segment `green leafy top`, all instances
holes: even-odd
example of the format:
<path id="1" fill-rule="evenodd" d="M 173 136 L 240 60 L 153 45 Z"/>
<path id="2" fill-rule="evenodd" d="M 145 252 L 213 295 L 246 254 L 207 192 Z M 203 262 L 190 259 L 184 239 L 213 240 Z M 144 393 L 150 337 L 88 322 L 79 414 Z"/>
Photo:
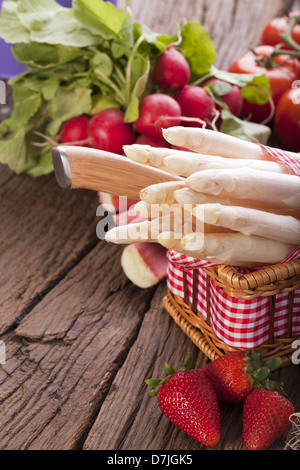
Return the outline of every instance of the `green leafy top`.
<path id="1" fill-rule="evenodd" d="M 146 26 L 133 21 L 129 10 L 118 9 L 110 2 L 87 0 L 73 0 L 71 8 L 64 8 L 54 0 L 3 0 L 0 21 L 0 37 L 9 43 L 13 43 L 12 52 L 19 63 L 27 65 L 27 71 L 9 80 L 13 90 L 14 110 L 10 118 L 0 123 L 0 162 L 5 163 L 16 173 L 28 172 L 36 177 L 53 171 L 50 145 L 40 146 L 41 140 L 37 133 L 46 135 L 50 138 L 55 139 L 62 123 L 66 120 L 84 113 L 92 114 L 108 107 L 116 107 L 124 110 L 126 121 L 132 123 L 138 118 L 140 98 L 157 90 L 151 81 L 151 68 L 157 58 L 170 44 L 174 44 L 186 56 L 191 68 L 191 81 L 203 80 L 207 75 L 219 75 L 226 72 L 218 71 L 213 65 L 216 58 L 214 45 L 205 29 L 196 21 L 182 22 L 177 33 L 170 36 L 153 32 Z M 265 100 L 269 84 L 262 77 L 242 78 L 233 76 L 229 79 L 239 81 L 245 98 L 256 102 Z M 235 132 L 242 126 L 229 114 L 224 132 Z M 252 133 L 248 130 L 245 139 Z"/>
<path id="2" fill-rule="evenodd" d="M 177 372 L 190 370 L 192 365 L 193 359 L 193 355 L 189 352 L 185 360 L 183 367 L 177 370 L 177 371 L 171 366 L 167 363 L 165 365 L 165 371 L 167 375 L 164 379 L 156 378 L 146 379 L 145 382 L 148 386 L 153 387 L 149 391 L 149 395 L 153 397 L 154 396 L 156 396 L 161 385 L 162 385 L 173 375 Z"/>
<path id="3" fill-rule="evenodd" d="M 276 379 L 272 373 L 280 367 L 282 363 L 282 359 L 279 357 L 271 357 L 264 361 L 261 353 L 257 350 L 252 350 L 246 354 L 245 359 L 247 362 L 247 371 L 251 377 L 252 383 L 253 388 L 264 388 L 268 390 L 276 390 L 285 396 L 285 393 L 283 388 L 284 384 Z"/>

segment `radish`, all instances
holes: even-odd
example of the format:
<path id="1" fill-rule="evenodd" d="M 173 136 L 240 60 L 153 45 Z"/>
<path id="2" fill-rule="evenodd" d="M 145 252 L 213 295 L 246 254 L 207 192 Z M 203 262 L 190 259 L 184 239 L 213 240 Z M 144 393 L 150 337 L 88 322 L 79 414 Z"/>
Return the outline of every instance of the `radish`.
<path id="1" fill-rule="evenodd" d="M 229 93 L 221 95 L 220 94 L 220 99 L 226 104 L 233 115 L 238 116 L 239 116 L 242 110 L 243 104 L 243 100 L 240 89 L 237 85 L 231 85 L 231 89 L 230 89 Z M 214 78 L 207 80 L 202 86 L 204 87 L 212 83 L 225 83 L 225 82 L 221 80 L 216 78 Z M 219 105 L 216 105 L 216 108 L 219 109 Z"/>
<path id="2" fill-rule="evenodd" d="M 159 56 L 154 66 L 153 73 L 153 77 L 155 82 L 160 88 L 171 91 L 179 90 L 188 84 L 190 77 L 190 69 L 189 64 L 184 55 L 174 48 L 173 47 L 169 47 Z"/>
<path id="3" fill-rule="evenodd" d="M 217 112 L 214 101 L 206 91 L 202 87 L 198 86 L 191 85 L 184 88 L 177 94 L 176 99 L 180 106 L 183 116 L 189 118 L 195 118 L 194 121 L 191 119 L 186 119 L 188 127 L 205 127 L 205 124 L 211 123 Z M 198 120 L 202 121 L 202 123 L 196 121 Z M 183 126 L 184 124 L 184 118 L 183 120 Z"/>
<path id="4" fill-rule="evenodd" d="M 161 93 L 154 93 L 144 97 L 140 102 L 139 107 L 139 117 L 135 122 L 135 126 L 138 132 L 141 134 L 154 139 L 162 139 L 162 128 L 166 128 L 180 125 L 181 119 L 181 109 L 179 103 L 171 96 Z"/>
<path id="5" fill-rule="evenodd" d="M 156 138 L 156 139 L 148 137 L 144 135 L 139 135 L 141 136 L 138 136 L 135 142 L 135 144 L 145 145 L 149 145 L 152 147 L 170 147 L 170 144 L 163 138 Z"/>
<path id="6" fill-rule="evenodd" d="M 89 117 L 86 115 L 82 115 L 77 117 L 72 118 L 64 123 L 61 128 L 60 132 L 58 136 L 58 140 L 63 143 L 73 143 L 73 145 L 79 145 L 83 142 L 84 143 L 88 143 L 87 139 L 88 137 L 88 127 Z"/>
<path id="7" fill-rule="evenodd" d="M 118 213 L 126 211 L 138 202 L 139 201 L 131 199 L 124 196 L 120 197 L 120 196 L 113 195 L 103 192 L 98 192 L 98 196 L 99 204 L 103 206 L 105 210 L 109 212 L 113 212 Z"/>
<path id="8" fill-rule="evenodd" d="M 93 116 L 89 121 L 88 126 L 88 138 L 92 147 L 118 154 L 122 154 L 123 153 L 122 149 L 124 145 L 129 145 L 133 144 L 135 140 L 135 136 L 133 128 L 130 123 L 124 123 L 124 114 L 121 110 L 110 108 L 102 111 Z"/>

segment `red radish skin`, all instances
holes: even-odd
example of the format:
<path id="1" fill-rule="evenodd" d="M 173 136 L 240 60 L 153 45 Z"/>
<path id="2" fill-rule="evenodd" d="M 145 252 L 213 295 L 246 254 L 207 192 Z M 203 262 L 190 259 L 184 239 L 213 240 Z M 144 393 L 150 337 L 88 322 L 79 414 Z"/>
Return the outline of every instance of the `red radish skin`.
<path id="1" fill-rule="evenodd" d="M 147 243 L 139 242 L 134 244 L 138 252 L 142 256 L 146 266 L 151 269 L 156 278 L 159 280 L 163 279 L 166 275 L 167 266 L 168 264 L 166 256 L 166 249 L 162 246 L 156 243 Z"/>
<path id="2" fill-rule="evenodd" d="M 237 85 L 232 85 L 231 83 L 231 89 L 229 93 L 222 95 L 220 95 L 221 100 L 226 104 L 233 115 L 238 116 L 239 116 L 242 110 L 243 104 L 243 100 L 240 89 Z M 225 83 L 221 80 L 216 78 L 213 78 L 208 80 L 201 86 L 205 87 L 211 83 Z M 219 109 L 219 105 L 216 105 L 216 108 Z"/>
<path id="3" fill-rule="evenodd" d="M 103 207 L 109 211 L 112 211 L 112 207 L 116 213 L 122 212 L 127 210 L 138 202 L 138 201 L 129 198 L 116 196 L 101 192 L 98 193 L 99 200 L 99 204 L 103 205 Z"/>
<path id="4" fill-rule="evenodd" d="M 124 122 L 124 114 L 121 110 L 110 108 L 98 113 L 91 118 L 88 125 L 88 134 L 90 141 L 92 147 L 118 154 L 123 154 L 123 145 L 132 145 L 135 141 L 135 135 L 131 124 Z"/>
<path id="5" fill-rule="evenodd" d="M 125 225 L 132 223 L 139 223 L 144 221 L 148 219 L 138 216 L 135 214 L 134 209 L 130 209 L 127 211 L 123 211 L 118 213 L 113 216 L 113 219 L 116 225 L 116 226 Z"/>
<path id="6" fill-rule="evenodd" d="M 190 69 L 189 64 L 187 60 L 184 55 L 174 48 L 170 47 L 165 50 L 158 58 L 155 64 L 153 71 L 153 77 L 156 84 L 161 88 L 165 90 L 174 91 L 181 89 L 188 84 L 190 77 Z"/>
<path id="7" fill-rule="evenodd" d="M 59 141 L 63 143 L 72 143 L 75 145 L 88 144 L 88 127 L 89 117 L 85 115 L 82 115 L 77 117 L 72 118 L 64 123 L 60 131 L 59 136 Z"/>
<path id="8" fill-rule="evenodd" d="M 191 85 L 184 88 L 177 94 L 176 99 L 180 106 L 183 117 L 196 118 L 194 121 L 186 121 L 182 120 L 182 125 L 193 127 L 203 127 L 203 124 L 195 121 L 198 119 L 207 123 L 211 123 L 217 111 L 216 112 L 215 104 L 213 100 L 209 95 L 202 87 L 198 86 Z"/>
<path id="9" fill-rule="evenodd" d="M 154 139 L 162 139 L 162 128 L 166 128 L 180 125 L 181 121 L 181 109 L 179 103 L 172 97 L 168 95 L 160 93 L 154 93 L 149 95 L 148 95 L 142 99 L 139 105 L 139 117 L 135 122 L 136 130 L 141 134 Z"/>

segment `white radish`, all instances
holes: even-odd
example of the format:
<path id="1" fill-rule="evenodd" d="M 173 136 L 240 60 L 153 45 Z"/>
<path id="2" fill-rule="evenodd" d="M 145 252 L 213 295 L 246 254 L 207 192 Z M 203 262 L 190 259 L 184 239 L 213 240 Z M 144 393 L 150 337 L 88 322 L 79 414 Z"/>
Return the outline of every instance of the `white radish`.
<path id="1" fill-rule="evenodd" d="M 160 245 L 156 243 L 144 243 L 141 242 L 137 243 L 133 243 L 125 247 L 122 253 L 121 260 L 121 265 L 126 276 L 137 286 L 141 288 L 148 288 L 156 284 L 166 276 L 168 263 L 166 256 L 166 250 Z"/>

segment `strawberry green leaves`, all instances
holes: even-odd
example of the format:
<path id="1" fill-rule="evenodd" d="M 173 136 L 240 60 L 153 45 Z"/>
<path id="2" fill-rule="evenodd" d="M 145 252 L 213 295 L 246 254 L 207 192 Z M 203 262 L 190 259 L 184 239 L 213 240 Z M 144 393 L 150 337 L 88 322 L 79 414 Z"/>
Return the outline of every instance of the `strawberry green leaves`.
<path id="1" fill-rule="evenodd" d="M 262 356 L 259 351 L 253 350 L 245 356 L 247 363 L 247 373 L 251 376 L 253 388 L 264 388 L 268 390 L 277 390 L 283 395 L 285 394 L 283 388 L 283 383 L 278 381 L 271 373 L 281 367 L 282 361 L 281 357 L 272 357 L 268 359 L 264 362 Z"/>
<path id="2" fill-rule="evenodd" d="M 149 379 L 146 379 L 145 382 L 148 386 L 152 387 L 152 390 L 149 391 L 149 395 L 152 396 L 156 396 L 158 392 L 160 386 L 166 382 L 170 377 L 176 373 L 175 369 L 167 363 L 166 363 L 164 367 L 167 374 L 166 378 L 160 379 L 153 378 Z M 184 372 L 190 370 L 192 365 L 193 359 L 192 353 L 188 353 L 188 354 L 185 360 L 183 367 L 178 370 L 177 372 Z"/>

